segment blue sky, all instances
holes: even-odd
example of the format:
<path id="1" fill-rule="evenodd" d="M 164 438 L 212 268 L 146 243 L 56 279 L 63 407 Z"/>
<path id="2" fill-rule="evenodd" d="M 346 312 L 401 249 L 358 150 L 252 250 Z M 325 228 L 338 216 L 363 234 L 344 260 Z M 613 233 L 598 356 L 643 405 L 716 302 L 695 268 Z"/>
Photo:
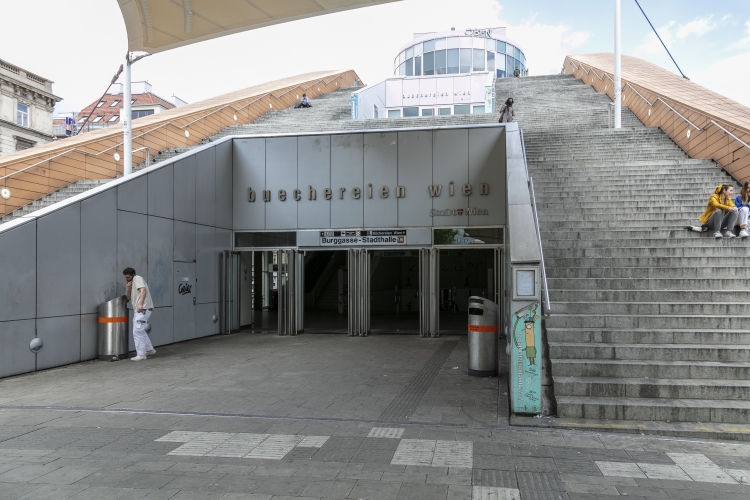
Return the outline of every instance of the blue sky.
<path id="1" fill-rule="evenodd" d="M 283 77 L 321 69 L 354 69 L 366 83 L 373 84 L 391 75 L 393 57 L 415 32 L 468 28 L 507 27 L 508 36 L 524 48 L 531 74 L 558 73 L 567 54 L 613 51 L 613 0 L 580 0 L 565 2 L 546 0 L 407 0 L 393 3 L 267 27 L 157 54 L 138 62 L 133 69 L 133 80 L 149 80 L 157 94 L 167 98 L 173 94 L 191 102 Z M 9 19 L 31 19 L 33 29 L 25 22 L 5 23 L 0 31 L 0 58 L 55 81 L 54 92 L 65 99 L 58 106 L 59 111 L 77 111 L 97 99 L 121 63 L 126 49 L 126 34 L 116 0 L 28 0 L 3 4 L 3 15 Z M 685 73 L 695 82 L 750 106 L 750 0 L 699 1 L 695 0 L 639 0 Z M 622 0 L 623 54 L 640 57 L 677 72 L 633 0 Z M 28 18 L 28 11 L 49 13 Z"/>

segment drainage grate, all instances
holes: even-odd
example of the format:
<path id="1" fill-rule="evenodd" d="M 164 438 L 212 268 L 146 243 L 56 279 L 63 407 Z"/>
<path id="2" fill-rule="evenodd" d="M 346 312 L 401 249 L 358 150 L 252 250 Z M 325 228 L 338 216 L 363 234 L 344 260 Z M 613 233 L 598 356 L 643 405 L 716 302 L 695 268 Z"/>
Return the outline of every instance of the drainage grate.
<path id="1" fill-rule="evenodd" d="M 378 420 L 392 422 L 405 421 L 409 420 L 414 413 L 420 401 L 429 388 L 440 369 L 446 361 L 459 341 L 452 341 L 446 340 L 427 361 L 423 367 L 380 416 Z"/>

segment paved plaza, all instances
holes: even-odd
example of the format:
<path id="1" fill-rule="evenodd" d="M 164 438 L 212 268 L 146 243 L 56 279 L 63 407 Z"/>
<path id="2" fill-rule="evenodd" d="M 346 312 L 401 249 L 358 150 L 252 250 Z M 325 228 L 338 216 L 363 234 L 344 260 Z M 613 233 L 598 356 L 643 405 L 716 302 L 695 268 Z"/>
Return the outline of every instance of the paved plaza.
<path id="1" fill-rule="evenodd" d="M 273 499 L 580 500 L 617 498 L 750 499 L 750 445 L 620 434 L 602 434 L 509 427 L 505 378 L 470 378 L 466 374 L 467 343 L 464 335 L 429 339 L 403 335 L 374 335 L 365 339 L 323 334 L 280 337 L 270 333 L 240 333 L 160 347 L 158 355 L 143 362 L 91 362 L 0 380 L 0 499 Z"/>

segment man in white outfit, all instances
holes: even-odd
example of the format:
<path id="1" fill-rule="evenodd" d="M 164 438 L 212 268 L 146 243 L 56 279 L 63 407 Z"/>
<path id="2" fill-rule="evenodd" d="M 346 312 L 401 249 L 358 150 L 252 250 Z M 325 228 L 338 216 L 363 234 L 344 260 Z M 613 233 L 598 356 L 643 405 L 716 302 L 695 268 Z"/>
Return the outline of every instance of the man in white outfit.
<path id="1" fill-rule="evenodd" d="M 143 278 L 137 275 L 133 268 L 129 267 L 123 270 L 123 274 L 127 283 L 125 296 L 132 304 L 134 311 L 133 339 L 137 355 L 130 360 L 133 361 L 139 361 L 147 359 L 147 355 L 155 355 L 156 353 L 145 329 L 151 315 L 153 308 L 153 303 L 148 286 Z"/>

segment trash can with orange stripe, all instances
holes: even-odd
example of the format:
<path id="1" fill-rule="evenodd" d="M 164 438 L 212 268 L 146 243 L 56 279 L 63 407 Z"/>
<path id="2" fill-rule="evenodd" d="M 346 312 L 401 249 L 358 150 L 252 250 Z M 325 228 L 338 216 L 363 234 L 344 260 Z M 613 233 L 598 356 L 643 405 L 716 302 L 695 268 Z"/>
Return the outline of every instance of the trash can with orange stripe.
<path id="1" fill-rule="evenodd" d="M 123 295 L 99 305 L 98 331 L 98 351 L 99 359 L 108 361 L 127 358 L 128 352 L 128 327 L 129 315 L 127 307 L 127 301 Z"/>
<path id="2" fill-rule="evenodd" d="M 468 372 L 470 376 L 488 377 L 497 375 L 498 369 L 498 306 L 490 300 L 481 297 L 471 296 L 468 302 Z"/>

